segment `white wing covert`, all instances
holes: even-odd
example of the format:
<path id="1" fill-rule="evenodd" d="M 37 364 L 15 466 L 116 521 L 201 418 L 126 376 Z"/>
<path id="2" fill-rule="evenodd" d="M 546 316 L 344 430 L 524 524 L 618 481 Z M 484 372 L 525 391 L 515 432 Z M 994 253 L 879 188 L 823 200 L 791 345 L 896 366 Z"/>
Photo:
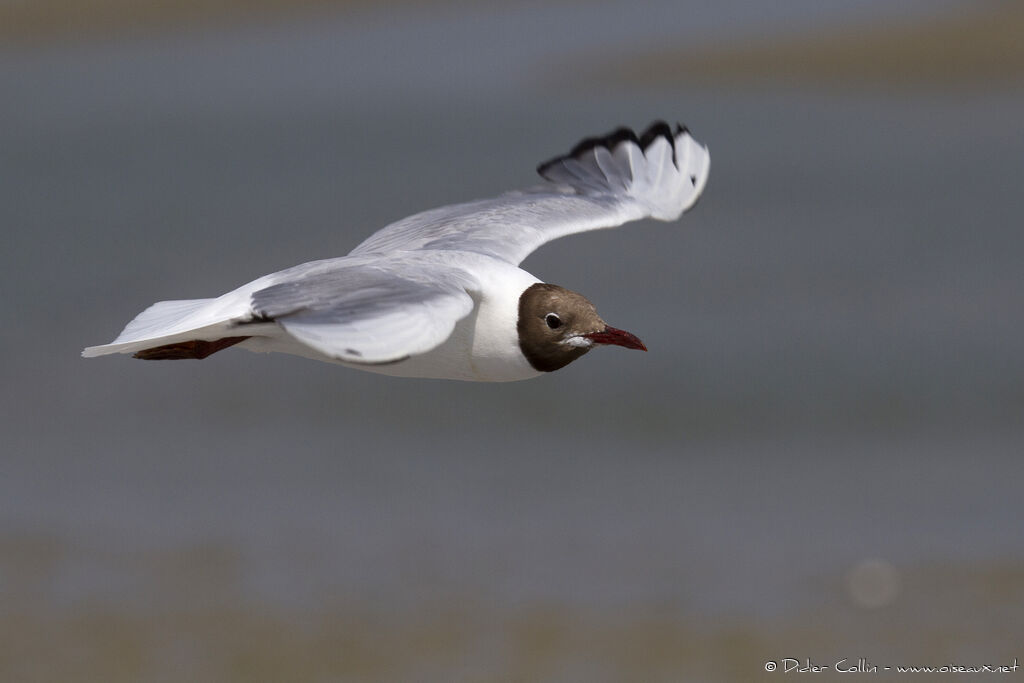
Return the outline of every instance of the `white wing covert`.
<path id="1" fill-rule="evenodd" d="M 695 204 L 705 186 L 710 164 L 708 149 L 695 141 L 685 127 L 656 122 L 639 136 L 625 127 L 606 135 L 583 140 L 568 153 L 540 165 L 536 171 L 549 182 L 532 189 L 426 211 L 388 225 L 357 246 L 349 256 L 420 250 L 470 251 L 486 255 L 517 265 L 538 247 L 559 237 L 588 230 L 615 227 L 627 222 L 649 217 L 671 222 Z"/>
<path id="2" fill-rule="evenodd" d="M 392 259 L 372 263 L 346 263 L 347 259 L 336 259 L 334 268 L 324 268 L 321 261 L 307 275 L 294 274 L 286 280 L 254 292 L 252 296 L 253 323 L 274 321 L 298 341 L 332 358 L 354 363 L 379 364 L 394 362 L 429 351 L 444 342 L 451 334 L 457 322 L 472 311 L 474 303 L 470 293 L 478 284 L 465 270 L 417 259 Z"/>

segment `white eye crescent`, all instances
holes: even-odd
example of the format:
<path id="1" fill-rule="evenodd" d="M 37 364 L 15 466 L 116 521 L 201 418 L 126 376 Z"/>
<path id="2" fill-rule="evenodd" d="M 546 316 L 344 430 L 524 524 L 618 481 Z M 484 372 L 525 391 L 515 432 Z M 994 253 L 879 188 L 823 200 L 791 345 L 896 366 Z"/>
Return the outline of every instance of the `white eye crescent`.
<path id="1" fill-rule="evenodd" d="M 556 329 L 561 327 L 562 323 L 561 319 L 557 315 L 553 313 L 548 313 L 545 317 L 545 321 L 548 327 L 552 329 Z"/>

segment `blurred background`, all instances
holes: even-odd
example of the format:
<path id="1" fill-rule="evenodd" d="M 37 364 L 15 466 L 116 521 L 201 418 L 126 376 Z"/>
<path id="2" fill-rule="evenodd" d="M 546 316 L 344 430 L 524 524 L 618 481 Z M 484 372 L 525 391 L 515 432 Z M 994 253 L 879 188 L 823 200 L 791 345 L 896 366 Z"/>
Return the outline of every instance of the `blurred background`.
<path id="1" fill-rule="evenodd" d="M 0 289 L 7 297 L 0 399 L 0 679 L 14 681 L 751 681 L 783 678 L 784 658 L 894 666 L 1024 664 L 1024 268 L 1024 10 L 1020 3 L 940 0 L 795 0 L 781 4 L 667 0 L 377 4 L 369 2 L 41 0 L 0 3 Z M 375 229 L 415 211 L 534 184 L 533 167 L 588 135 L 662 118 L 684 122 L 712 150 L 712 172 L 703 201 L 677 225 L 647 222 L 550 243 L 523 264 L 538 277 L 585 293 L 612 323 L 639 334 L 651 352 L 599 351 L 555 374 L 523 383 L 486 385 L 386 378 L 286 356 L 227 351 L 201 362 L 143 363 L 122 356 L 83 361 L 80 348 L 110 341 L 134 315 L 156 300 L 215 296 L 267 272 L 347 252 Z"/>

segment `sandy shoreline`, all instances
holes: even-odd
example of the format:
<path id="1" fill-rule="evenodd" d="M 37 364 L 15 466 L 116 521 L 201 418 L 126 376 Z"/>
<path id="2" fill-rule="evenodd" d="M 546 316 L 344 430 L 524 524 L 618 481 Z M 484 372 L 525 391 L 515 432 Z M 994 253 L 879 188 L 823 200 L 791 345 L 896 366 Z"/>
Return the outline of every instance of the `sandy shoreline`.
<path id="1" fill-rule="evenodd" d="M 568 59 L 553 80 L 579 83 L 582 73 L 591 82 L 659 88 L 697 84 L 756 86 L 762 84 L 868 86 L 1018 85 L 1024 82 L 1024 6 L 1013 3 L 980 4 L 916 21 L 836 26 L 819 31 L 766 36 L 755 40 L 733 40 L 716 46 L 689 48 L 668 45 L 648 51 L 610 52 L 606 49 Z M 195 26 L 224 26 L 250 22 L 268 23 L 305 16 L 334 15 L 366 11 L 376 7 L 370 0 L 256 0 L 244 3 L 237 0 L 167 0 L 157 3 L 134 3 L 129 0 L 84 0 L 75 4 L 60 0 L 40 0 L 36 2 L 0 3 L 0 44 L 27 45 L 67 40 L 94 40 L 155 35 Z M 457 6 L 463 0 L 446 0 L 441 4 Z M 411 8 L 417 5 L 406 0 L 399 7 Z"/>
<path id="2" fill-rule="evenodd" d="M 270 21 L 319 13 L 334 14 L 367 10 L 377 6 L 370 0 L 254 0 L 247 2 L 236 0 L 167 0 L 151 3 L 139 3 L 128 0 L 83 0 L 71 3 L 64 0 L 34 0 L 30 2 L 0 3 L 0 43 L 35 44 L 68 39 L 103 39 L 141 34 L 157 34 L 193 26 L 230 25 L 248 21 Z"/>
<path id="3" fill-rule="evenodd" d="M 298 610 L 266 603 L 247 594 L 243 552 L 229 545 L 203 544 L 194 547 L 96 555 L 50 537 L 0 537 L 5 558 L 0 564 L 12 588 L 0 631 L 10 656 L 0 656 L 0 675 L 4 680 L 165 681 L 186 671 L 188 680 L 365 681 L 425 680 L 450 681 L 680 680 L 757 681 L 767 662 L 806 658 L 828 667 L 814 681 L 846 680 L 831 666 L 845 658 L 849 669 L 863 656 L 876 665 L 1012 664 L 1020 620 L 1012 608 L 1024 590 L 1024 571 L 1012 560 L 963 565 L 920 565 L 903 567 L 903 589 L 894 604 L 875 609 L 858 608 L 845 596 L 843 575 L 825 574 L 803 584 L 801 592 L 813 598 L 813 611 L 799 608 L 781 615 L 708 618 L 679 601 L 591 607 L 557 599 L 503 606 L 472 592 L 449 594 L 431 604 L 415 604 L 401 598 L 384 605 L 343 592 L 326 591 L 320 606 Z M 71 558 L 83 558 L 110 573 L 130 578 L 135 591 L 119 591 L 117 598 L 54 598 Z M 946 596 L 938 613 L 933 598 Z"/>
<path id="4" fill-rule="evenodd" d="M 1024 83 L 1024 6 L 1011 3 L 980 4 L 976 7 L 916 21 L 887 24 L 872 23 L 860 26 L 838 26 L 815 33 L 801 33 L 695 49 L 670 47 L 645 53 L 583 60 L 591 76 L 611 83 L 661 87 L 692 84 L 757 86 L 762 84 L 789 85 L 881 86 L 885 87 L 1014 84 Z"/>

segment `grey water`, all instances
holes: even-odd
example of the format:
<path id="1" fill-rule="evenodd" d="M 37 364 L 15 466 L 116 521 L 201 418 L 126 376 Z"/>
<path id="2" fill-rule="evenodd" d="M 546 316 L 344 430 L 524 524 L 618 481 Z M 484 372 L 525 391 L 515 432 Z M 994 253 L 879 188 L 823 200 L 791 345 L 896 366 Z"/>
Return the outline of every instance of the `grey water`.
<path id="1" fill-rule="evenodd" d="M 1024 230 L 1022 94 L 1019 90 L 897 92 L 762 88 L 633 89 L 583 81 L 561 88 L 548 79 L 563 59 L 589 49 L 570 11 L 534 7 L 493 14 L 468 12 L 194 31 L 167 38 L 5 50 L 0 68 L 0 287 L 6 296 L 0 413 L 0 536 L 55 539 L 68 549 L 44 596 L 54 605 L 88 599 L 135 605 L 144 591 L 121 559 L 154 549 L 223 544 L 241 552 L 243 594 L 289 607 L 350 596 L 400 606 L 438 597 L 508 605 L 550 600 L 596 605 L 664 602 L 714 614 L 757 614 L 814 602 L 813 580 L 878 556 L 900 567 L 1021 557 L 1024 471 Z M 590 134 L 663 117 L 684 121 L 712 153 L 711 177 L 704 199 L 676 225 L 650 222 L 559 240 L 526 259 L 527 271 L 588 295 L 609 322 L 640 335 L 651 352 L 598 351 L 554 375 L 523 383 L 492 385 L 394 379 L 283 357 L 226 351 L 201 362 L 143 363 L 122 357 L 83 361 L 81 347 L 110 341 L 131 317 L 156 300 L 214 296 L 272 270 L 347 252 L 372 231 L 411 212 L 533 184 L 533 167 Z M 675 33 L 696 40 L 754 31 L 759 25 L 711 10 L 673 19 L 673 3 L 653 3 L 651 19 L 621 40 L 659 42 Z M 612 24 L 595 19 L 593 40 L 613 40 Z M 515 38 L 545 25 L 529 51 Z"/>

